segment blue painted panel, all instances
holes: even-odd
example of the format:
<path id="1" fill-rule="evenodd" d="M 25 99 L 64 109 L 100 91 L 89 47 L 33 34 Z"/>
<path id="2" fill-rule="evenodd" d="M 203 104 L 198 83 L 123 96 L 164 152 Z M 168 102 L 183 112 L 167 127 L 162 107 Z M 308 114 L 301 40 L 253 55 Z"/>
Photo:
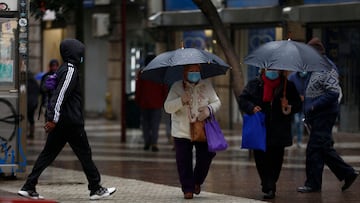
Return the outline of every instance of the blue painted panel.
<path id="1" fill-rule="evenodd" d="M 184 10 L 194 10 L 199 8 L 191 1 L 193 0 L 165 0 L 165 11 L 169 11 Z"/>
<path id="2" fill-rule="evenodd" d="M 187 48 L 192 48 L 205 49 L 206 47 L 206 43 L 207 37 L 206 39 L 205 33 L 202 29 L 201 31 L 184 31 L 183 33 L 184 47 Z"/>
<path id="3" fill-rule="evenodd" d="M 93 8 L 94 6 L 94 0 L 83 0 L 83 7 L 86 8 Z"/>
<path id="4" fill-rule="evenodd" d="M 227 3 L 227 7 L 248 7 L 252 6 L 256 7 L 261 6 L 275 6 L 279 5 L 279 0 L 228 0 Z"/>
<path id="5" fill-rule="evenodd" d="M 275 39 L 275 28 L 265 28 L 261 29 L 249 29 L 248 36 L 249 41 L 248 48 L 248 53 L 250 53 L 261 45 L 267 42 L 274 41 Z M 259 68 L 252 66 L 248 66 L 248 72 L 247 76 L 248 80 L 250 80 L 254 78 L 258 75 L 259 71 Z"/>

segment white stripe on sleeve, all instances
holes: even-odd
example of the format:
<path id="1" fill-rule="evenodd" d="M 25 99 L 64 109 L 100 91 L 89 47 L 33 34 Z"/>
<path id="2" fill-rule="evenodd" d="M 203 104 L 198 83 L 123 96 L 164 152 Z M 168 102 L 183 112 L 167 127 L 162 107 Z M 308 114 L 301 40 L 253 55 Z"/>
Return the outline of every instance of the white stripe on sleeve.
<path id="1" fill-rule="evenodd" d="M 64 98 L 64 95 L 69 86 L 72 77 L 74 73 L 74 68 L 72 64 L 68 63 L 68 69 L 65 80 L 63 84 L 57 99 L 55 107 L 55 111 L 53 120 L 56 124 L 58 122 L 60 115 L 60 108 Z"/>

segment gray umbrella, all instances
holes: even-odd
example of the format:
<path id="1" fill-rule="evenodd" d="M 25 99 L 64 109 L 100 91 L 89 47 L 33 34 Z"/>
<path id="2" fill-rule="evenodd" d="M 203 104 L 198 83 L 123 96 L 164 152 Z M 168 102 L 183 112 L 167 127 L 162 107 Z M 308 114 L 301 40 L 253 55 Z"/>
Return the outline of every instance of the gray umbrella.
<path id="1" fill-rule="evenodd" d="M 331 70 L 331 64 L 321 55 L 312 47 L 304 43 L 288 40 L 282 40 L 280 41 L 274 41 L 263 44 L 247 56 L 245 58 L 244 63 L 250 65 L 261 68 L 265 68 L 281 70 L 286 70 L 302 72 L 305 71 L 316 71 Z"/>
<path id="2" fill-rule="evenodd" d="M 162 53 L 155 57 L 146 67 L 141 70 L 142 74 L 141 73 L 141 78 L 150 80 L 161 83 L 170 84 L 176 81 L 183 79 L 183 69 L 184 65 L 191 64 L 201 64 L 201 75 L 202 79 L 203 79 L 227 73 L 225 72 L 231 67 L 224 62 L 221 58 L 209 52 L 202 50 L 194 48 L 182 48 Z"/>

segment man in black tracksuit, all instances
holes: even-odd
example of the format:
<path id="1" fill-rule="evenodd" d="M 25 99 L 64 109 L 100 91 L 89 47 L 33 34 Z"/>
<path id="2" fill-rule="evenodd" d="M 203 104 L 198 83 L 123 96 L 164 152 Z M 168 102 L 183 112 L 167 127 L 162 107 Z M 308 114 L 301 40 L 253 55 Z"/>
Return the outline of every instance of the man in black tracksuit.
<path id="1" fill-rule="evenodd" d="M 79 76 L 79 71 L 78 67 L 83 60 L 85 48 L 83 44 L 79 41 L 74 39 L 64 39 L 60 45 L 60 50 L 64 63 L 56 72 L 56 77 L 51 77 L 53 81 L 47 82 L 48 88 L 53 90 L 49 105 L 47 111 L 47 121 L 44 127 L 48 134 L 46 143 L 43 150 L 36 161 L 33 168 L 24 185 L 18 194 L 32 199 L 44 199 L 36 191 L 35 187 L 42 172 L 53 162 L 67 142 L 68 143 L 80 161 L 88 181 L 88 188 L 90 191 L 90 199 L 98 199 L 109 196 L 115 192 L 116 188 L 105 188 L 100 185 L 100 174 L 92 159 L 91 150 L 84 127 L 84 121 L 82 109 L 82 100 Z"/>

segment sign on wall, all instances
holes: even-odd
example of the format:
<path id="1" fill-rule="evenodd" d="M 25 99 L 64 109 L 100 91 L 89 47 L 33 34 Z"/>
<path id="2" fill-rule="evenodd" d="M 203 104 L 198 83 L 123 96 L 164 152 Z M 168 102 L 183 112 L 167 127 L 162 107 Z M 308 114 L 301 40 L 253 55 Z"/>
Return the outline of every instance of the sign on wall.
<path id="1" fill-rule="evenodd" d="M 268 42 L 276 40 L 275 39 L 275 28 L 260 28 L 256 29 L 249 29 L 248 36 L 249 41 L 248 48 L 248 52 L 250 53 L 261 45 Z M 259 68 L 257 67 L 250 67 L 249 65 L 248 70 L 248 80 L 250 80 L 256 77 L 259 73 Z"/>
<path id="2" fill-rule="evenodd" d="M 17 11 L 18 9 L 18 0 L 1 0 L 0 3 L 0 10 L 3 11 Z"/>
<path id="3" fill-rule="evenodd" d="M 184 31 L 183 34 L 184 47 L 187 48 L 192 48 L 205 49 L 207 48 L 206 44 L 207 40 L 207 38 L 204 31 L 202 30 L 198 31 Z"/>

